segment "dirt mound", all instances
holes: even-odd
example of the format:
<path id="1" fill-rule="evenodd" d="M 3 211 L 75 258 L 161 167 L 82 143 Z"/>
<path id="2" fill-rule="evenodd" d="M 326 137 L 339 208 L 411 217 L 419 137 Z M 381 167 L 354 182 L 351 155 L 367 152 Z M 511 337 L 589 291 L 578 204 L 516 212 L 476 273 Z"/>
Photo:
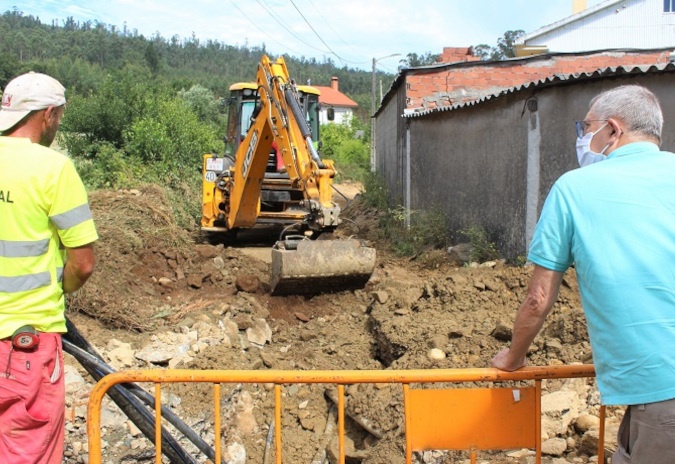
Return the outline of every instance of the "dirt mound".
<path id="1" fill-rule="evenodd" d="M 478 268 L 453 266 L 448 258 L 437 259 L 433 270 L 417 261 L 400 260 L 387 253 L 378 230 L 380 213 L 353 201 L 345 209 L 347 219 L 336 235 L 364 238 L 379 248 L 376 271 L 364 290 L 304 297 L 300 296 L 274 297 L 267 291 L 269 264 L 236 248 L 210 245 L 177 226 L 165 192 L 157 187 L 147 187 L 134 191 L 93 191 L 89 197 L 101 240 L 96 245 L 98 261 L 96 271 L 90 282 L 69 303 L 76 324 L 94 346 L 105 346 L 111 338 L 133 343 L 139 349 L 150 334 L 173 330 L 184 334 L 198 321 L 219 325 L 224 319 L 239 321 L 264 318 L 272 330 L 272 342 L 262 348 L 237 343 L 208 347 L 194 354 L 194 359 L 183 367 L 198 369 L 409 369 L 471 367 L 487 367 L 492 356 L 509 342 L 514 315 L 525 294 L 531 268 L 511 267 L 497 261 Z M 347 407 L 353 417 L 364 417 L 371 433 L 350 419 L 348 433 L 355 449 L 369 451 L 354 463 L 399 462 L 402 448 L 402 400 L 400 390 L 380 385 L 362 385 L 347 388 Z M 538 365 L 587 361 L 590 349 L 573 271 L 566 275 L 556 306 L 531 351 L 530 364 Z M 332 400 L 325 386 L 311 385 L 286 389 L 286 407 L 283 418 L 285 461 L 310 462 L 322 446 Z M 224 436 L 243 443 L 250 462 L 263 462 L 267 430 L 273 419 L 273 393 L 263 385 L 224 387 Z M 180 414 L 208 427 L 212 407 L 207 386 L 172 386 L 170 390 L 181 398 Z M 435 348 L 445 354 L 442 359 L 432 359 L 428 353 Z M 242 407 L 250 421 L 242 426 Z"/>
<path id="2" fill-rule="evenodd" d="M 213 259 L 223 251 L 210 245 L 197 243 L 192 234 L 178 226 L 165 191 L 155 186 L 147 186 L 137 190 L 123 191 L 96 191 L 89 193 L 92 212 L 100 237 L 96 245 L 97 264 L 96 270 L 88 284 L 69 301 L 69 309 L 89 315 L 109 327 L 138 331 L 153 331 L 178 320 L 188 313 L 201 310 L 218 301 L 223 294 L 232 294 L 234 286 L 234 272 L 259 273 L 264 264 L 248 261 L 235 249 L 228 249 L 218 261 Z"/>

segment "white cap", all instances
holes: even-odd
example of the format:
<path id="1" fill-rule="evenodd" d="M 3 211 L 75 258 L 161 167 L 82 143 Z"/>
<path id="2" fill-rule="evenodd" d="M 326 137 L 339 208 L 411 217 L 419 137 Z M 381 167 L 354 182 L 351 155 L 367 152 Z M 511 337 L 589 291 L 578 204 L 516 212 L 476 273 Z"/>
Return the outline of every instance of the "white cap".
<path id="1" fill-rule="evenodd" d="M 30 72 L 19 76 L 8 83 L 2 96 L 2 105 L 0 111 L 0 132 L 10 129 L 32 111 L 45 109 L 51 106 L 61 106 L 66 103 L 65 94 L 65 89 L 59 81 L 45 74 Z"/>

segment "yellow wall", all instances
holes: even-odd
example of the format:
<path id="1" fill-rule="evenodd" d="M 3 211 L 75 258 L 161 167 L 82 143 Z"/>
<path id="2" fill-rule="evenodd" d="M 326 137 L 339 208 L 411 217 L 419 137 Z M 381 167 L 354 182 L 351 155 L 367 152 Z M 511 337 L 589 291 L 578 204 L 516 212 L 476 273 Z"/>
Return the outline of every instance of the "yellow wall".
<path id="1" fill-rule="evenodd" d="M 587 8 L 587 4 L 586 0 L 573 0 L 573 13 L 575 14 L 580 12 L 586 9 Z"/>

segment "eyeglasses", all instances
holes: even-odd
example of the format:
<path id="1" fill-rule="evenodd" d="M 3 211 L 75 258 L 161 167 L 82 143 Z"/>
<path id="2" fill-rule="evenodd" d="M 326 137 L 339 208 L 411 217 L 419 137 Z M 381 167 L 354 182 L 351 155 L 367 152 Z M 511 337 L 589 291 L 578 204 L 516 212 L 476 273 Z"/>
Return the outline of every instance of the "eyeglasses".
<path id="1" fill-rule="evenodd" d="M 575 121 L 575 124 L 576 134 L 578 138 L 583 138 L 591 122 L 605 122 L 609 120 L 583 120 L 581 121 Z"/>

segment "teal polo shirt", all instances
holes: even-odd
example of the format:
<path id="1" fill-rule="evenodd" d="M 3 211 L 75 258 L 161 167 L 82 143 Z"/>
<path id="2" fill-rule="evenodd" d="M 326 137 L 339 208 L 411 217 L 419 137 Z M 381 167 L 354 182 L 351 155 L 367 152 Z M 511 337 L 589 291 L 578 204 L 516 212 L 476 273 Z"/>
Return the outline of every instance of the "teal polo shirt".
<path id="1" fill-rule="evenodd" d="M 598 384 L 603 403 L 628 405 L 649 403 L 675 398 L 675 154 L 660 151 L 656 144 L 641 142 L 627 145 L 615 150 L 604 161 L 566 173 L 555 183 L 546 200 L 530 248 L 528 260 L 547 269 L 563 272 L 574 263 L 577 275 L 582 303 L 587 320 Z"/>

